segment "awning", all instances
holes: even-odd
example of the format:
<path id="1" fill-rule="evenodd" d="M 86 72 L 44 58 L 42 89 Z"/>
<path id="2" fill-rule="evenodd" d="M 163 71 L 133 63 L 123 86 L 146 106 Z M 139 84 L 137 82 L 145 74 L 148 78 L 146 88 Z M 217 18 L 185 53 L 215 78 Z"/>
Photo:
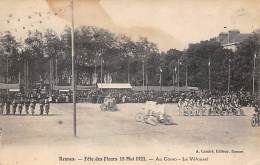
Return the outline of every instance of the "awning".
<path id="1" fill-rule="evenodd" d="M 131 84 L 127 83 L 101 83 L 103 84 L 99 83 L 97 85 L 98 88 L 103 89 L 132 89 L 132 88 Z"/>
<path id="2" fill-rule="evenodd" d="M 52 88 L 55 90 L 60 90 L 58 91 L 65 90 L 73 90 L 72 86 L 56 86 L 56 85 Z M 95 89 L 95 86 L 83 86 L 77 85 L 77 90 L 88 90 Z"/>
<path id="3" fill-rule="evenodd" d="M 20 89 L 9 89 L 10 92 L 20 92 Z"/>
<path id="4" fill-rule="evenodd" d="M 63 89 L 64 90 L 59 90 L 59 92 L 69 92 L 71 90 L 67 90 Z"/>
<path id="5" fill-rule="evenodd" d="M 16 84 L 10 84 L 0 83 L 0 89 L 19 89 L 20 88 L 18 83 Z"/>

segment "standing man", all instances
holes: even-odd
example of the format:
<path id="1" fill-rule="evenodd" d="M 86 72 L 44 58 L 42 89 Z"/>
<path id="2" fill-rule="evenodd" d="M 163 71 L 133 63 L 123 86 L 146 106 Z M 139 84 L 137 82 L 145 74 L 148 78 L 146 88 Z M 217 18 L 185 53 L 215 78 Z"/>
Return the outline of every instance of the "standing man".
<path id="1" fill-rule="evenodd" d="M 30 106 L 31 110 L 31 114 L 34 115 L 35 111 L 36 103 L 34 99 L 32 97 L 31 99 Z"/>
<path id="2" fill-rule="evenodd" d="M 6 100 L 6 115 L 9 115 L 10 113 L 10 108 L 11 104 L 9 96 Z"/>
<path id="3" fill-rule="evenodd" d="M 40 115 L 43 115 L 44 107 L 44 99 L 40 99 Z"/>
<path id="4" fill-rule="evenodd" d="M 12 103 L 12 109 L 13 115 L 15 115 L 17 106 L 17 101 L 15 97 Z"/>
<path id="5" fill-rule="evenodd" d="M 1 97 L 0 108 L 0 115 L 3 115 L 4 107 L 4 103 L 5 105 L 4 101 L 3 97 L 2 99 Z"/>
<path id="6" fill-rule="evenodd" d="M 45 109 L 46 115 L 48 115 L 50 106 L 49 104 L 49 100 L 47 99 L 45 99 Z"/>
<path id="7" fill-rule="evenodd" d="M 27 115 L 29 114 L 29 110 L 30 102 L 28 98 L 26 98 L 24 103 L 25 105 L 25 111 Z"/>
<path id="8" fill-rule="evenodd" d="M 21 98 L 18 103 L 18 109 L 20 116 L 22 113 L 23 103 L 22 98 Z"/>

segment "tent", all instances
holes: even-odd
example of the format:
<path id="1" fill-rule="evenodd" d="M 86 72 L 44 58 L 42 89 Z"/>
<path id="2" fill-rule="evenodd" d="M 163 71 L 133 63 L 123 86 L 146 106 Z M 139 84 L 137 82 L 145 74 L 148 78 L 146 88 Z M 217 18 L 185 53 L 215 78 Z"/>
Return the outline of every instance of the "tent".
<path id="1" fill-rule="evenodd" d="M 97 83 L 97 87 L 101 89 L 132 89 L 132 88 L 131 84 L 127 83 Z"/>

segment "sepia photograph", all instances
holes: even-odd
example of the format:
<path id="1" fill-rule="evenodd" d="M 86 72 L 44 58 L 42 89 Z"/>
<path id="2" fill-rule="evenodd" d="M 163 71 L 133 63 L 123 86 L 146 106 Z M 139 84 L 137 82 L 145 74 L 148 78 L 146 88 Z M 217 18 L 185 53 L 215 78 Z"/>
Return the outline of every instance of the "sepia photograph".
<path id="1" fill-rule="evenodd" d="M 260 165 L 260 50 L 260 0 L 56 0 L 0 0 L 0 165 L 107 165 L 129 164 L 138 165 L 166 164 L 173 165 Z"/>

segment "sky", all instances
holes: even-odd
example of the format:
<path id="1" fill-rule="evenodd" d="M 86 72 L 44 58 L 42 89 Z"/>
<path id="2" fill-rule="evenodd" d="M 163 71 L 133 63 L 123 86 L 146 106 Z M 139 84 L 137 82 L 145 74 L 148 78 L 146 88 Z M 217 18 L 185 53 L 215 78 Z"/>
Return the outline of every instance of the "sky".
<path id="1" fill-rule="evenodd" d="M 89 26 L 96 26 L 108 29 L 116 33 L 123 33 L 129 36 L 135 40 L 141 36 L 146 37 L 150 40 L 156 43 L 161 50 L 166 50 L 170 48 L 176 48 L 181 50 L 187 47 L 189 43 L 193 43 L 208 39 L 217 36 L 220 32 L 238 28 L 243 33 L 248 33 L 260 28 L 260 0 L 168 0 L 78 0 L 74 0 L 74 9 L 75 25 L 80 26 L 84 25 Z M 66 25 L 70 25 L 71 15 L 70 0 L 0 0 L 0 32 L 8 30 L 15 34 L 18 38 L 22 39 L 28 31 L 33 29 L 44 30 L 48 28 L 52 28 L 59 32 L 63 30 Z"/>

